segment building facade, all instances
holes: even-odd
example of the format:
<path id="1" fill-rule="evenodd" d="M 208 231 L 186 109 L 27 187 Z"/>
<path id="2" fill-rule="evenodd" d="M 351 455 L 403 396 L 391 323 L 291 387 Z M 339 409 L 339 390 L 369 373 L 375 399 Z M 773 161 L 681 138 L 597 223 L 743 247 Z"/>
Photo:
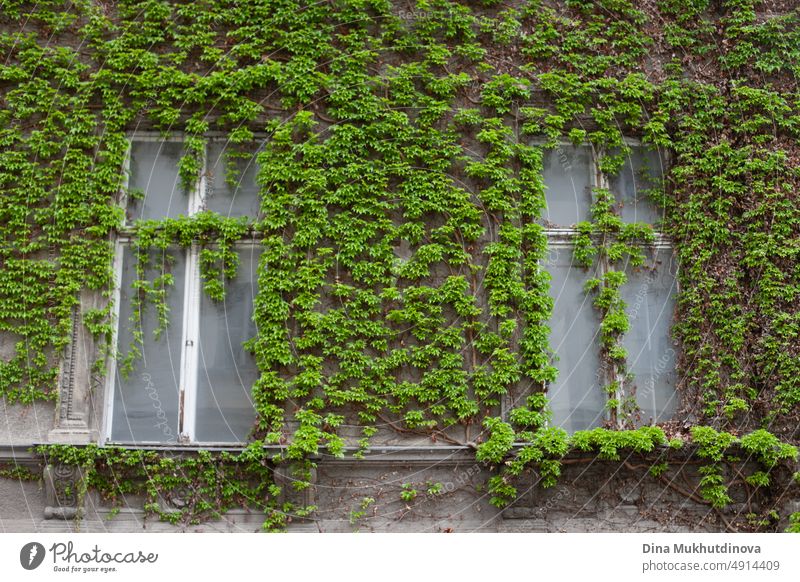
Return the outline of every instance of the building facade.
<path id="1" fill-rule="evenodd" d="M 284 1 L 131 2 L 14 3 L 0 17 L 4 63 L 0 68 L 0 218 L 4 241 L 0 258 L 0 470 L 0 523 L 5 531 L 654 531 L 793 531 L 800 528 L 798 441 L 797 269 L 798 211 L 797 9 L 779 2 L 486 1 L 401 3 L 347 0 L 318 4 Z"/>

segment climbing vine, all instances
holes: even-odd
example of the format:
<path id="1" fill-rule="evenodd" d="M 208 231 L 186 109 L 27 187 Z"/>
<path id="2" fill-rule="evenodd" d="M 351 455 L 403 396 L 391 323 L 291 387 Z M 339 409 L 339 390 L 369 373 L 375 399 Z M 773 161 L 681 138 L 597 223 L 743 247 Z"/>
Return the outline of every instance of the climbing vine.
<path id="1" fill-rule="evenodd" d="M 314 510 L 314 506 L 299 506 L 283 498 L 281 487 L 274 482 L 270 456 L 260 442 L 254 442 L 238 453 L 200 451 L 181 457 L 166 456 L 153 451 L 91 446 L 79 448 L 62 445 L 44 445 L 37 448 L 47 462 L 67 464 L 81 469 L 81 480 L 78 486 L 85 495 L 90 490 L 98 494 L 102 500 L 110 505 L 112 515 L 127 505 L 126 496 L 140 496 L 144 498 L 144 511 L 158 519 L 178 525 L 186 526 L 221 517 L 225 512 L 234 509 L 257 510 L 264 513 L 263 529 L 271 531 L 283 529 L 292 518 L 302 518 Z M 301 486 L 303 481 L 298 478 L 294 485 Z"/>
<path id="2" fill-rule="evenodd" d="M 488 487 L 497 505 L 515 499 L 514 481 L 535 468 L 546 487 L 557 482 L 563 457 L 579 451 L 619 462 L 621 449 L 654 456 L 649 474 L 664 480 L 670 452 L 691 447 L 704 463 L 695 498 L 719 511 L 730 504 L 725 468 L 754 461 L 760 467 L 743 478 L 748 488 L 780 487 L 775 468 L 796 458 L 800 373 L 798 292 L 800 119 L 796 97 L 800 48 L 797 10 L 779 12 L 756 0 L 634 2 L 629 0 L 480 2 L 419 0 L 410 12 L 386 0 L 341 0 L 312 4 L 288 0 L 123 0 L 115 3 L 8 0 L 0 16 L 0 256 L 0 394 L 12 403 L 55 398 L 59 355 L 69 341 L 71 314 L 83 289 L 112 297 L 114 236 L 133 231 L 137 270 L 134 312 L 152 306 L 158 314 L 157 334 L 168 322 L 169 272 L 148 281 L 148 251 L 198 244 L 205 293 L 219 301 L 238 267 L 233 242 L 251 236 L 263 245 L 254 315 L 259 333 L 245 344 L 261 371 L 252 391 L 258 414 L 249 445 L 242 454 L 182 458 L 111 448 L 49 448 L 43 454 L 87 468 L 86 484 L 113 501 L 128 493 L 144 493 L 149 511 L 173 522 L 203 519 L 251 502 L 266 512 L 268 529 L 282 527 L 262 446 L 286 445 L 271 462 L 307 462 L 322 451 L 341 457 L 348 443 L 340 428 L 359 426 L 358 457 L 380 430 L 411 433 L 475 449 L 478 460 L 498 468 Z M 614 176 L 627 155 L 626 135 L 671 153 L 669 173 L 648 195 L 666 212 L 660 228 L 671 236 L 681 268 L 675 334 L 680 344 L 678 421 L 636 428 L 633 401 L 618 384 L 607 385 L 612 426 L 572 434 L 548 425 L 547 386 L 558 376 L 548 338 L 552 302 L 545 268 L 543 151 L 565 138 L 597 149 L 603 175 Z M 211 213 L 124 225 L 123 177 L 129 132 L 138 129 L 185 136 L 179 175 L 186 186 L 199 179 L 208 133 L 224 133 L 233 151 L 265 131 L 268 136 L 258 156 L 261 213 L 244 221 Z M 597 187 L 590 221 L 578 224 L 573 254 L 578 268 L 605 259 L 610 269 L 585 284 L 600 315 L 602 355 L 623 377 L 628 373 L 622 340 L 630 325 L 620 289 L 627 283 L 622 261 L 639 266 L 654 238 L 650 225 L 622 223 L 612 191 Z M 111 341 L 113 305 L 80 314 L 90 332 Z M 157 496 L 186 486 L 197 492 L 179 512 L 164 513 Z M 120 355 L 108 344 L 101 355 L 119 356 L 122 371 L 131 368 L 146 338 L 133 320 L 133 349 Z M 754 516 L 755 527 L 772 527 L 775 518 Z M 107 478 L 124 467 L 124 481 Z"/>

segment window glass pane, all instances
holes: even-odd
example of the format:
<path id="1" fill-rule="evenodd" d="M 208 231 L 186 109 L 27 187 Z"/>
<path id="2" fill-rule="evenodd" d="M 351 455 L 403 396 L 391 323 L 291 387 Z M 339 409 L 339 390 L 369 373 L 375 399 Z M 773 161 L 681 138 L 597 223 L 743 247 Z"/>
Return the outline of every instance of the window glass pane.
<path id="1" fill-rule="evenodd" d="M 204 200 L 206 209 L 228 216 L 257 216 L 260 208 L 259 190 L 256 179 L 258 169 L 254 154 L 246 158 L 242 158 L 237 155 L 230 157 L 226 156 L 226 142 L 209 142 L 208 149 L 207 167 L 208 177 Z"/>
<path id="2" fill-rule="evenodd" d="M 670 334 L 675 304 L 674 298 L 676 291 L 676 261 L 671 250 L 661 249 L 654 252 L 652 258 L 641 268 L 627 268 L 628 281 L 621 289 L 630 323 L 629 331 L 623 336 L 623 344 L 628 352 L 627 365 L 633 377 L 637 403 L 642 412 L 641 423 L 646 424 L 668 420 L 674 413 L 679 402 L 675 386 L 676 382 L 675 362 L 676 352 Z"/>
<path id="3" fill-rule="evenodd" d="M 157 219 L 175 217 L 188 214 L 188 194 L 183 190 L 178 172 L 178 165 L 183 153 L 183 144 L 176 142 L 133 141 L 131 145 L 129 190 L 139 190 L 144 193 L 142 199 L 129 198 L 128 202 L 127 217 L 129 222 L 138 219 Z"/>
<path id="4" fill-rule="evenodd" d="M 133 342 L 131 316 L 140 321 L 144 339 L 141 357 L 134 360 L 132 371 L 125 377 L 120 369 L 122 361 L 118 362 L 114 395 L 111 437 L 113 441 L 134 442 L 177 442 L 179 429 L 179 397 L 185 268 L 185 252 L 177 250 L 151 251 L 145 277 L 150 282 L 162 274 L 162 267 L 174 276 L 174 286 L 168 286 L 165 300 L 169 311 L 169 323 L 157 339 L 153 336 L 159 320 L 155 306 L 147 302 L 134 315 L 131 297 L 136 291 L 130 287 L 136 279 L 136 257 L 131 248 L 126 246 L 123 253 L 119 319 L 118 347 L 123 357 L 130 352 Z"/>
<path id="5" fill-rule="evenodd" d="M 213 302 L 204 292 L 201 300 L 200 323 L 200 344 L 195 438 L 203 442 L 245 442 L 255 420 L 255 412 L 250 390 L 259 375 L 253 356 L 242 347 L 242 343 L 256 335 L 256 326 L 252 319 L 253 315 L 254 296 L 257 288 L 257 269 L 261 248 L 254 246 L 239 250 L 240 264 L 236 278 L 227 282 L 225 299 L 221 302 Z"/>
<path id="6" fill-rule="evenodd" d="M 543 212 L 544 221 L 554 226 L 570 226 L 590 219 L 591 195 L 591 174 L 592 162 L 591 149 L 587 146 L 562 145 L 555 149 L 544 150 L 543 161 L 543 176 L 545 187 L 546 207 Z"/>
<path id="7" fill-rule="evenodd" d="M 551 332 L 550 343 L 557 356 L 558 379 L 548 387 L 548 395 L 553 416 L 552 423 L 570 432 L 595 427 L 601 424 L 605 417 L 604 377 L 600 367 L 599 350 L 599 316 L 592 303 L 594 298 L 583 290 L 587 278 L 599 276 L 572 265 L 572 247 L 552 247 L 546 267 L 551 276 L 550 292 L 554 300 L 553 314 L 550 323 Z"/>
<path id="8" fill-rule="evenodd" d="M 664 161 L 657 151 L 640 146 L 631 146 L 631 152 L 625 157 L 625 163 L 619 174 L 610 178 L 610 186 L 617 199 L 621 203 L 620 216 L 624 222 L 643 222 L 651 224 L 655 224 L 663 219 L 663 209 L 649 198 L 647 191 L 658 186 L 664 171 Z"/>

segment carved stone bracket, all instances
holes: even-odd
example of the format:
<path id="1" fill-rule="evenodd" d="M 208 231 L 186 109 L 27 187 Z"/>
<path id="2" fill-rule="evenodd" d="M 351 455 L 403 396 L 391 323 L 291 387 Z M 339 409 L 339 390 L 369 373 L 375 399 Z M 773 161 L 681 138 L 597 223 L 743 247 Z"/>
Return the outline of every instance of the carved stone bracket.
<path id="1" fill-rule="evenodd" d="M 44 473 L 46 504 L 44 515 L 45 519 L 72 519 L 77 516 L 80 505 L 80 491 L 83 473 L 80 467 L 73 465 L 68 465 L 60 464 L 48 464 L 45 468 Z"/>

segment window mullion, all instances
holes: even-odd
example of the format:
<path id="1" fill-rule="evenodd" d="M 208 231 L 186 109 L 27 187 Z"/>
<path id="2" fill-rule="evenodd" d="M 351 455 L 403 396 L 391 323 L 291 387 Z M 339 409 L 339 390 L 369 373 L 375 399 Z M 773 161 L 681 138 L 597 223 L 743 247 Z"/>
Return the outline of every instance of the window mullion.
<path id="1" fill-rule="evenodd" d="M 181 425 L 180 430 L 182 442 L 195 442 L 198 353 L 198 341 L 200 310 L 200 290 L 199 245 L 193 242 L 188 250 L 185 292 L 184 299 L 184 324 L 181 378 L 181 407 L 180 411 Z M 193 215 L 201 211 L 206 184 L 206 155 L 204 155 L 201 172 L 189 197 L 188 215 Z"/>
<path id="2" fill-rule="evenodd" d="M 195 186 L 189 197 L 189 205 L 188 214 L 193 215 L 199 212 L 203 209 L 207 185 L 207 156 L 204 151 L 201 171 L 199 176 L 195 183 Z"/>
<path id="3" fill-rule="evenodd" d="M 188 253 L 185 291 L 184 300 L 184 324 L 182 365 L 181 374 L 181 439 L 185 442 L 193 442 L 195 438 L 195 426 L 198 338 L 200 303 L 199 246 L 193 243 Z"/>
<path id="4" fill-rule="evenodd" d="M 620 427 L 622 397 L 624 377 L 618 364 L 612 361 L 606 356 L 605 361 L 601 360 L 601 366 L 603 369 L 601 376 L 605 383 L 604 390 L 608 386 L 615 382 L 617 387 L 614 394 L 605 394 L 606 398 L 612 397 L 617 400 L 617 405 L 613 415 L 611 409 L 608 410 L 607 415 L 611 416 L 610 420 L 615 420 L 616 427 Z M 610 185 L 607 176 L 601 171 L 599 162 L 606 153 L 603 149 L 592 150 L 595 154 L 594 161 L 594 188 L 609 189 Z M 610 272 L 611 268 L 610 262 L 606 253 L 600 253 L 598 268 L 601 279 L 605 280 L 606 275 Z M 593 195 L 593 202 L 596 202 L 596 196 Z M 607 241 L 603 240 L 604 245 Z"/>

